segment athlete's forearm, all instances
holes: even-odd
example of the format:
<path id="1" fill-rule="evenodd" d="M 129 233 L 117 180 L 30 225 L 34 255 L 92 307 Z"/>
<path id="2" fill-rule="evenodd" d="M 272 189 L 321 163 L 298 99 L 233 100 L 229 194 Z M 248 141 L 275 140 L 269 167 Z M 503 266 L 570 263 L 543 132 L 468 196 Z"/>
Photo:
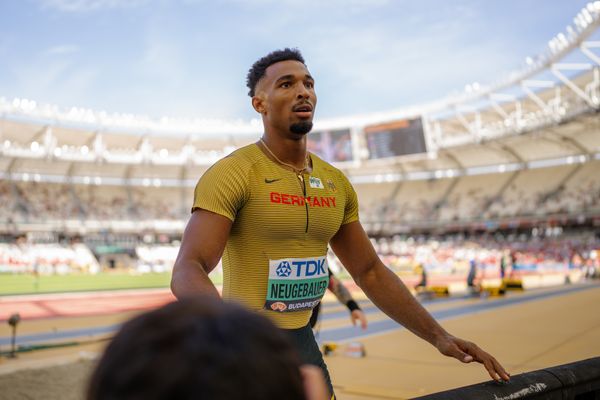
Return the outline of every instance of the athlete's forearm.
<path id="1" fill-rule="evenodd" d="M 187 297 L 202 296 L 214 296 L 220 298 L 219 293 L 200 263 L 191 261 L 180 261 L 178 260 L 173 269 L 171 284 L 171 289 L 174 295 L 179 299 Z"/>
<path id="2" fill-rule="evenodd" d="M 346 304 L 353 299 L 348 289 L 344 286 L 342 282 L 337 279 L 332 277 L 331 280 L 331 284 L 330 286 L 332 292 L 341 304 Z"/>
<path id="3" fill-rule="evenodd" d="M 374 304 L 391 318 L 405 327 L 415 334 L 437 347 L 437 343 L 439 338 L 448 334 L 419 302 L 414 297 L 395 273 L 394 273 L 379 261 L 376 265 L 371 268 L 366 269 L 361 275 L 355 278 L 357 283 Z"/>

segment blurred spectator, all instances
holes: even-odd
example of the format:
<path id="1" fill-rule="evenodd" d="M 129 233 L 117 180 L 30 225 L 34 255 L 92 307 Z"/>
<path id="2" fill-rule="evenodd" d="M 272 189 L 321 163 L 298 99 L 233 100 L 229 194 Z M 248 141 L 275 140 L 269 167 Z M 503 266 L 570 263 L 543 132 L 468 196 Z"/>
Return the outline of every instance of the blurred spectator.
<path id="1" fill-rule="evenodd" d="M 327 398 L 324 379 L 311 368 L 302 370 L 299 357 L 288 338 L 266 318 L 235 305 L 211 298 L 194 298 L 175 302 L 132 319 L 123 326 L 107 348 L 91 378 L 86 399 L 93 400 L 139 399 L 148 400 L 194 399 L 229 400 L 309 399 L 322 400 Z"/>
<path id="2" fill-rule="evenodd" d="M 493 174 L 468 176 L 451 179 L 436 179 L 402 182 L 400 190 L 396 193 L 392 188 L 397 182 L 361 185 L 356 185 L 359 201 L 361 219 L 368 224 L 394 223 L 407 225 L 426 222 L 430 223 L 483 220 L 503 218 L 552 216 L 558 214 L 576 215 L 600 212 L 600 161 L 593 161 L 585 164 L 566 181 L 558 184 L 556 176 L 567 176 L 574 166 L 563 166 L 519 171 L 506 188 L 507 174 Z M 182 196 L 182 190 L 151 185 L 145 186 L 125 186 L 88 184 L 84 185 L 0 180 L 0 222 L 30 223 L 50 221 L 79 220 L 184 220 L 188 217 L 187 202 Z M 336 132 L 324 132 L 311 140 L 311 151 L 317 152 L 329 136 L 337 134 L 335 143 L 347 145 L 349 136 L 346 131 Z M 384 196 L 377 192 L 380 187 L 389 194 Z"/>

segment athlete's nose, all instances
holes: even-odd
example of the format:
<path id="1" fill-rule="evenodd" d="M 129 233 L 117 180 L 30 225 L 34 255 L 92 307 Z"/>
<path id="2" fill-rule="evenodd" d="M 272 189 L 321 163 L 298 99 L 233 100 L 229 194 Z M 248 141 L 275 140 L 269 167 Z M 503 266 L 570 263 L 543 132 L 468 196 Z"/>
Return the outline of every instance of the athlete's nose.
<path id="1" fill-rule="evenodd" d="M 298 85 L 299 87 L 297 94 L 297 98 L 300 99 L 309 99 L 311 95 L 310 91 L 307 89 L 305 85 L 301 84 L 302 85 Z"/>

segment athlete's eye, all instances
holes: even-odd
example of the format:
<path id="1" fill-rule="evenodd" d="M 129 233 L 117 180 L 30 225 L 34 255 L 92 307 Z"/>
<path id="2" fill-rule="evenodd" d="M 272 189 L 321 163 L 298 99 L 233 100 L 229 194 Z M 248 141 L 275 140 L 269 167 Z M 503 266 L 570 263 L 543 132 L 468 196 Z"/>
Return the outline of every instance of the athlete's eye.
<path id="1" fill-rule="evenodd" d="M 284 82 L 280 84 L 280 87 L 284 88 L 288 88 L 291 87 L 291 83 L 289 82 Z"/>
<path id="2" fill-rule="evenodd" d="M 305 86 L 309 89 L 313 89 L 314 87 L 314 82 L 309 81 L 305 83 Z"/>

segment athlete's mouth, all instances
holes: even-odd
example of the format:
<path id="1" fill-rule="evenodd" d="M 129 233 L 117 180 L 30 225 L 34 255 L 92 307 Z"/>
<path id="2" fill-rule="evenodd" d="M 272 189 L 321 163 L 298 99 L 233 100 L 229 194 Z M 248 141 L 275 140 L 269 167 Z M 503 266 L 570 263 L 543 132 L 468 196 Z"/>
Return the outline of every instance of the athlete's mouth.
<path id="1" fill-rule="evenodd" d="M 305 102 L 304 102 L 293 107 L 292 111 L 297 115 L 302 118 L 310 118 L 312 115 L 313 108 L 312 104 Z"/>

